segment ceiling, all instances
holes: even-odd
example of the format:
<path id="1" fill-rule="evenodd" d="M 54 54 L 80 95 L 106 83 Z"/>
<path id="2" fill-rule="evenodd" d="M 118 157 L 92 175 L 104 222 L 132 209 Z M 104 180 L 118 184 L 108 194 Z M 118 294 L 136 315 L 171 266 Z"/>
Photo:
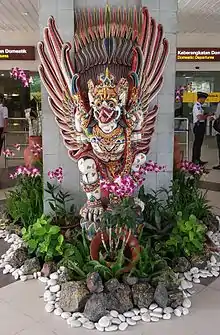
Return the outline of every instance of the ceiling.
<path id="1" fill-rule="evenodd" d="M 193 33 L 220 33 L 220 0 L 176 0 L 178 3 L 178 18 L 179 32 Z M 0 32 L 31 32 L 38 31 L 38 0 L 0 0 Z"/>

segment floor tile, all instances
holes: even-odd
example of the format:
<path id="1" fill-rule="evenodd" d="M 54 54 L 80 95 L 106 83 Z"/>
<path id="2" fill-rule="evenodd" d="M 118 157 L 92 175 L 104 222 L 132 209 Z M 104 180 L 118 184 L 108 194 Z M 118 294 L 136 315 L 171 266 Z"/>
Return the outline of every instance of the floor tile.
<path id="1" fill-rule="evenodd" d="M 220 278 L 218 278 L 213 282 L 211 283 L 209 287 L 216 290 L 220 290 Z"/>

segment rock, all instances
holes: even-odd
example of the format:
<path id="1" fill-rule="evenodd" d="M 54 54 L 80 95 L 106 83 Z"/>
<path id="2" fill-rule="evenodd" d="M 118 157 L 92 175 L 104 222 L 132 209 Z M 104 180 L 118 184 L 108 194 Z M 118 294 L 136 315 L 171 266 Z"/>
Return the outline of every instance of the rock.
<path id="1" fill-rule="evenodd" d="M 186 280 L 191 282 L 192 280 L 192 276 L 190 272 L 185 272 L 184 275 L 186 279 Z"/>
<path id="2" fill-rule="evenodd" d="M 67 324 L 70 325 L 72 321 L 76 320 L 71 316 L 71 318 L 70 316 L 67 320 Z"/>
<path id="3" fill-rule="evenodd" d="M 181 310 L 177 308 L 177 309 L 174 310 L 174 315 L 178 317 L 180 317 L 182 315 Z"/>
<path id="4" fill-rule="evenodd" d="M 177 308 L 177 307 L 182 305 L 183 301 L 183 294 L 182 292 L 178 290 L 176 290 L 168 292 L 168 305 L 172 307 L 173 309 Z"/>
<path id="5" fill-rule="evenodd" d="M 48 302 L 45 306 L 45 309 L 47 313 L 52 313 L 54 311 L 54 307 L 53 304 L 49 303 Z"/>
<path id="6" fill-rule="evenodd" d="M 70 318 L 71 317 L 71 313 L 69 312 L 64 312 L 61 314 L 61 318 L 66 319 Z"/>
<path id="7" fill-rule="evenodd" d="M 20 280 L 24 282 L 28 280 L 26 279 L 28 279 L 26 275 L 22 275 L 21 277 L 20 275 Z"/>
<path id="8" fill-rule="evenodd" d="M 80 318 L 85 316 L 83 314 L 79 312 L 76 312 L 72 314 L 72 317 L 76 318 L 74 319 Z"/>
<path id="9" fill-rule="evenodd" d="M 146 322 L 150 322 L 151 320 L 150 314 L 149 313 L 145 313 L 140 317 L 142 317 L 142 321 Z"/>
<path id="10" fill-rule="evenodd" d="M 151 311 L 157 308 L 159 306 L 155 303 L 153 303 L 149 306 L 149 310 L 151 310 Z"/>
<path id="11" fill-rule="evenodd" d="M 105 283 L 105 287 L 107 291 L 112 292 L 120 288 L 121 286 L 121 285 L 118 280 L 114 278 L 115 279 L 111 279 Z"/>
<path id="12" fill-rule="evenodd" d="M 187 298 L 183 300 L 182 306 L 188 309 L 189 308 L 190 308 L 192 304 L 190 300 Z"/>
<path id="13" fill-rule="evenodd" d="M 89 297 L 89 292 L 84 282 L 80 281 L 76 282 L 69 282 L 62 284 L 61 289 L 60 303 L 60 307 L 65 311 L 67 312 L 71 312 L 82 311 L 84 308 L 87 301 Z"/>
<path id="14" fill-rule="evenodd" d="M 113 318 L 111 321 L 112 324 L 120 325 L 121 324 L 121 320 L 117 318 Z"/>
<path id="15" fill-rule="evenodd" d="M 82 324 L 83 324 L 89 321 L 88 318 L 87 318 L 84 316 L 83 316 L 78 319 Z"/>
<path id="16" fill-rule="evenodd" d="M 171 314 L 164 314 L 163 317 L 164 320 L 170 320 L 171 318 Z"/>
<path id="17" fill-rule="evenodd" d="M 87 323 L 86 321 L 83 325 L 84 328 L 91 330 L 95 328 L 94 323 L 89 321 Z"/>
<path id="18" fill-rule="evenodd" d="M 197 267 L 193 267 L 192 269 L 191 267 L 190 273 L 194 274 L 198 274 L 199 273 L 199 269 Z"/>
<path id="19" fill-rule="evenodd" d="M 212 255 L 210 261 L 212 262 L 210 263 L 216 264 L 217 262 L 217 261 L 214 255 Z"/>
<path id="20" fill-rule="evenodd" d="M 41 271 L 41 274 L 46 277 L 47 277 L 51 276 L 49 275 L 55 272 L 57 268 L 56 263 L 54 262 L 47 262 L 49 263 L 45 263 L 44 262 L 43 267 Z M 51 279 L 53 279 L 52 277 Z"/>
<path id="21" fill-rule="evenodd" d="M 58 308 L 54 310 L 54 314 L 57 316 L 60 316 L 63 312 L 64 311 L 60 308 Z"/>
<path id="22" fill-rule="evenodd" d="M 167 306 L 168 300 L 168 293 L 166 288 L 164 284 L 163 283 L 159 283 L 155 291 L 154 296 L 154 300 L 160 307 L 165 308 Z"/>
<path id="23" fill-rule="evenodd" d="M 119 325 L 119 330 L 121 331 L 125 331 L 128 327 L 128 323 L 126 322 L 124 322 Z"/>
<path id="24" fill-rule="evenodd" d="M 35 258 L 29 259 L 26 260 L 21 268 L 21 270 L 23 273 L 25 275 L 34 274 L 32 273 L 40 271 L 41 268 L 39 260 L 37 257 L 33 257 Z"/>
<path id="25" fill-rule="evenodd" d="M 148 309 L 146 308 L 141 308 L 140 311 L 141 315 L 142 314 L 148 313 Z"/>
<path id="26" fill-rule="evenodd" d="M 37 279 L 43 283 L 47 283 L 48 279 L 47 277 L 40 277 Z"/>
<path id="27" fill-rule="evenodd" d="M 123 315 L 127 318 L 130 318 L 136 315 L 131 311 L 127 311 L 129 312 L 125 312 Z"/>
<path id="28" fill-rule="evenodd" d="M 141 316 L 140 315 L 136 315 L 132 317 L 132 320 L 136 321 L 140 321 L 141 320 Z"/>
<path id="29" fill-rule="evenodd" d="M 3 272 L 4 276 L 5 275 L 9 273 L 9 269 L 4 269 Z"/>
<path id="30" fill-rule="evenodd" d="M 145 307 L 148 308 L 153 301 L 154 299 L 154 288 L 149 284 L 140 283 L 132 286 L 132 292 L 134 304 L 139 308 Z"/>
<path id="31" fill-rule="evenodd" d="M 98 331 L 103 332 L 104 332 L 105 328 L 104 330 L 104 327 L 102 327 L 97 323 L 95 323 L 95 326 Z"/>
<path id="32" fill-rule="evenodd" d="M 110 326 L 105 328 L 106 333 L 107 332 L 111 332 L 116 331 L 118 330 L 118 326 L 114 325 L 112 325 Z"/>
<path id="33" fill-rule="evenodd" d="M 72 328 L 78 328 L 82 326 L 80 325 L 82 325 L 80 321 L 76 320 L 73 320 L 70 325 Z"/>
<path id="34" fill-rule="evenodd" d="M 129 318 L 128 319 L 127 317 L 126 322 L 129 324 L 127 325 L 134 326 L 138 323 L 137 322 Z"/>
<path id="35" fill-rule="evenodd" d="M 189 270 L 191 265 L 189 261 L 184 257 L 178 257 L 180 258 L 175 258 L 173 261 L 173 269 L 174 271 L 179 273 L 183 273 Z"/>
<path id="36" fill-rule="evenodd" d="M 139 315 L 140 314 L 140 310 L 138 308 L 134 308 L 133 307 L 132 312 L 134 312 L 135 315 Z"/>
<path id="37" fill-rule="evenodd" d="M 128 275 L 124 275 L 123 278 L 124 285 L 125 284 L 131 286 L 132 286 L 138 283 L 138 279 L 137 277 L 133 277 Z"/>
<path id="38" fill-rule="evenodd" d="M 163 313 L 157 313 L 153 311 L 153 312 L 150 313 L 150 316 L 153 317 L 159 318 L 159 319 L 163 317 L 162 314 Z"/>
<path id="39" fill-rule="evenodd" d="M 99 293 L 103 292 L 103 288 L 104 289 L 101 277 L 98 272 L 92 272 L 94 273 L 90 273 L 87 278 L 87 286 L 90 292 L 93 293 Z"/>
<path id="40" fill-rule="evenodd" d="M 16 250 L 15 250 L 12 256 L 9 261 L 9 262 L 13 268 L 19 268 L 24 264 L 28 257 L 28 252 L 27 248 L 23 247 L 20 248 Z"/>
<path id="41" fill-rule="evenodd" d="M 183 308 L 183 315 L 185 316 L 189 314 L 189 309 L 187 308 Z"/>
<path id="42" fill-rule="evenodd" d="M 156 287 L 160 283 L 164 284 L 164 285 L 168 291 L 171 290 L 178 288 L 179 284 L 179 280 L 177 278 L 175 273 L 171 268 L 167 267 L 159 276 L 155 276 L 151 281 L 153 286 Z"/>
<path id="43" fill-rule="evenodd" d="M 111 291 L 107 292 L 106 297 L 107 304 L 106 307 L 109 310 L 115 310 L 122 314 L 127 311 L 131 310 L 133 307 L 132 296 L 130 287 L 128 285 L 122 284 L 119 283 L 119 286 L 114 286 L 114 280 L 111 285 L 107 285 L 108 289 L 111 289 L 111 287 L 116 288 Z"/>
<path id="44" fill-rule="evenodd" d="M 109 327 L 110 323 L 110 319 L 106 316 L 103 316 L 103 318 L 102 316 L 98 322 L 99 326 L 105 328 Z"/>
<path id="45" fill-rule="evenodd" d="M 187 280 L 183 279 L 182 281 L 181 279 L 181 286 L 183 290 L 188 290 L 186 289 L 190 288 L 191 283 L 190 285 L 189 282 Z"/>
<path id="46" fill-rule="evenodd" d="M 158 307 L 152 311 L 155 313 L 159 313 L 162 314 L 163 312 L 163 308 L 159 307 Z"/>
<path id="47" fill-rule="evenodd" d="M 154 322 L 158 322 L 160 319 L 156 317 L 151 317 L 151 321 Z"/>
<path id="48" fill-rule="evenodd" d="M 54 285 L 56 286 L 52 286 L 51 285 L 50 290 L 52 293 L 58 293 L 56 292 L 60 291 L 60 285 Z"/>
<path id="49" fill-rule="evenodd" d="M 163 312 L 166 314 L 172 314 L 174 311 L 172 307 L 166 307 Z"/>
<path id="50" fill-rule="evenodd" d="M 59 276 L 57 272 L 53 272 L 55 273 L 50 274 L 50 279 L 54 280 L 58 280 L 59 278 Z"/>
<path id="51" fill-rule="evenodd" d="M 117 318 L 119 314 L 117 311 L 113 310 L 111 312 L 110 310 L 110 314 L 113 318 Z"/>
<path id="52" fill-rule="evenodd" d="M 107 311 L 107 306 L 106 308 L 107 303 L 106 296 L 104 293 L 99 293 L 101 294 L 94 294 L 90 297 L 86 303 L 84 310 L 84 315 L 90 320 L 94 322 L 96 322 L 101 318 L 106 315 Z"/>
<path id="53" fill-rule="evenodd" d="M 193 281 L 194 283 L 199 284 L 200 283 L 200 279 L 196 278 L 194 278 Z"/>
<path id="54" fill-rule="evenodd" d="M 218 277 L 219 276 L 219 272 L 212 270 L 211 271 L 211 272 L 214 277 Z"/>
<path id="55" fill-rule="evenodd" d="M 48 280 L 47 285 L 50 286 L 55 286 L 57 284 L 57 280 L 53 279 L 49 279 L 51 280 Z"/>
<path id="56" fill-rule="evenodd" d="M 127 319 L 123 316 L 125 315 L 119 314 L 118 317 L 121 321 L 121 322 L 125 322 L 126 320 Z"/>
<path id="57" fill-rule="evenodd" d="M 72 281 L 72 271 L 68 269 L 64 268 L 66 267 L 61 267 L 59 271 L 59 279 L 58 281 L 60 284 L 65 283 L 71 281 Z"/>

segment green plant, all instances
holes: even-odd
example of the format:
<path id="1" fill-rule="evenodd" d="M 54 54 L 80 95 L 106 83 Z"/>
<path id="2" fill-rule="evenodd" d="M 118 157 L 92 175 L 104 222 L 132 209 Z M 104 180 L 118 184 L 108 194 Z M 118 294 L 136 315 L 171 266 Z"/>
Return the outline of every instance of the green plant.
<path id="1" fill-rule="evenodd" d="M 194 215 L 189 216 L 188 220 L 184 219 L 180 211 L 177 216 L 177 224 L 173 229 L 170 238 L 166 242 L 166 247 L 167 255 L 171 255 L 176 257 L 185 256 L 189 257 L 195 254 L 199 254 L 203 252 L 204 248 L 205 236 L 206 229 L 204 225 L 198 221 Z"/>
<path id="2" fill-rule="evenodd" d="M 35 222 L 43 213 L 43 184 L 41 175 L 34 177 L 30 175 L 20 175 L 17 180 L 17 184 L 13 190 L 8 192 L 6 199 L 6 211 L 7 213 L 13 221 L 13 223 L 18 223 L 23 226 L 27 227 Z"/>
<path id="3" fill-rule="evenodd" d="M 56 224 L 58 224 L 62 226 L 69 226 L 75 223 L 76 213 L 76 209 L 74 204 L 68 205 L 69 201 L 70 202 L 74 200 L 68 192 L 64 192 L 60 189 L 60 185 L 52 185 L 51 183 L 47 182 L 47 188 L 44 190 L 51 196 L 48 200 L 49 205 L 53 213 L 53 217 Z"/>
<path id="4" fill-rule="evenodd" d="M 44 261 L 50 261 L 57 257 L 63 256 L 64 250 L 64 238 L 60 231 L 60 227 L 51 224 L 51 220 L 43 215 L 32 225 L 27 228 L 24 227 L 22 230 L 22 239 L 26 242 L 30 254 L 34 254 L 39 257 Z"/>

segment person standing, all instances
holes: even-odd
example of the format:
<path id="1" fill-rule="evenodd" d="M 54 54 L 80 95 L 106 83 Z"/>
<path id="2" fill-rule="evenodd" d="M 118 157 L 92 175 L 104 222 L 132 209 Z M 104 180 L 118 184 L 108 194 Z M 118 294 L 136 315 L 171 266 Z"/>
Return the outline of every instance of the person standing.
<path id="1" fill-rule="evenodd" d="M 214 118 L 215 120 L 213 124 L 213 128 L 215 129 L 216 133 L 216 139 L 218 151 L 219 163 L 218 165 L 213 167 L 213 169 L 218 170 L 220 170 L 220 101 L 217 106 L 217 107 Z"/>
<path id="2" fill-rule="evenodd" d="M 0 93 L 0 155 L 2 152 L 2 148 L 4 141 L 5 135 L 6 129 L 7 131 L 8 121 L 8 109 L 4 104 L 4 95 Z"/>
<path id="3" fill-rule="evenodd" d="M 197 92 L 197 102 L 194 104 L 193 109 L 193 126 L 194 140 L 193 147 L 192 162 L 196 164 L 204 165 L 208 162 L 205 162 L 201 161 L 201 148 L 203 143 L 206 127 L 206 122 L 208 115 L 205 115 L 202 107 L 208 97 L 208 94 L 203 92 Z"/>

